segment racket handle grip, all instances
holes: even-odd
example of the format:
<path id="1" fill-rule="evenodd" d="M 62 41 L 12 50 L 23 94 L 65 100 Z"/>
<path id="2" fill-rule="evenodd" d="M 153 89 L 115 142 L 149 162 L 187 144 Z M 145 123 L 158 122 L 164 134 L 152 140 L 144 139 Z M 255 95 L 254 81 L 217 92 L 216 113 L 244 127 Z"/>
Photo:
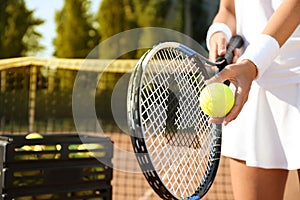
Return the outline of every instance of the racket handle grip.
<path id="1" fill-rule="evenodd" d="M 232 63 L 233 58 L 234 54 L 234 49 L 239 48 L 240 48 L 244 45 L 244 41 L 242 37 L 238 35 L 234 35 L 229 42 L 228 46 L 227 47 L 226 54 L 223 56 L 217 58 L 216 60 L 217 66 L 219 70 L 219 72 L 224 69 L 227 65 Z M 224 84 L 229 85 L 230 83 L 227 79 L 224 83 Z"/>
<path id="2" fill-rule="evenodd" d="M 239 35 L 234 35 L 229 42 L 228 46 L 227 47 L 226 54 L 223 56 L 217 58 L 216 63 L 219 63 L 217 66 L 219 70 L 220 71 L 224 69 L 227 65 L 232 63 L 233 58 L 234 54 L 234 49 L 239 48 L 241 48 L 244 44 L 243 38 Z"/>

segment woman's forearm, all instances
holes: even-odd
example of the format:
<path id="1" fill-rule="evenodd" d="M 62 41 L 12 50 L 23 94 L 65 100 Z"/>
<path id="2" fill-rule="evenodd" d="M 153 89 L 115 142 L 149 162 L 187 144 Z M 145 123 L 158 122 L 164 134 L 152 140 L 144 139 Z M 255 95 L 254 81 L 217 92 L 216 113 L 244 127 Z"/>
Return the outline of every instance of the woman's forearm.
<path id="1" fill-rule="evenodd" d="M 283 2 L 272 16 L 269 21 L 262 33 L 265 34 L 269 35 L 276 39 L 280 47 L 283 45 L 295 30 L 300 23 L 300 0 L 284 0 Z"/>
<path id="2" fill-rule="evenodd" d="M 236 33 L 236 22 L 235 13 L 234 0 L 221 0 L 219 10 L 213 21 L 213 23 L 223 23 L 227 25 L 230 29 L 233 35 Z"/>

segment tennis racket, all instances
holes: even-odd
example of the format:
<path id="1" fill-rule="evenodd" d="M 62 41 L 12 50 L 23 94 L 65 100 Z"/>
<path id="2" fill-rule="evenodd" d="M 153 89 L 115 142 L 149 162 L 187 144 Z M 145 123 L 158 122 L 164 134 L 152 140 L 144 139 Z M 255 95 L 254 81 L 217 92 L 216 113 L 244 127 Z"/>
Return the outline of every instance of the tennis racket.
<path id="1" fill-rule="evenodd" d="M 234 48 L 240 48 L 243 44 L 243 39 L 239 36 L 234 36 L 230 41 L 228 46 L 226 55 L 215 62 L 213 62 L 189 48 L 179 43 L 173 42 L 165 42 L 159 44 L 144 54 L 138 62 L 131 76 L 128 89 L 127 104 L 128 121 L 132 144 L 138 162 L 147 181 L 157 194 L 163 199 L 199 199 L 206 194 L 213 182 L 216 175 L 219 163 L 221 150 L 221 125 L 208 123 L 209 117 L 203 113 L 199 106 L 199 97 L 202 89 L 205 85 L 205 80 L 209 79 L 208 67 L 216 66 L 221 70 L 232 61 Z"/>

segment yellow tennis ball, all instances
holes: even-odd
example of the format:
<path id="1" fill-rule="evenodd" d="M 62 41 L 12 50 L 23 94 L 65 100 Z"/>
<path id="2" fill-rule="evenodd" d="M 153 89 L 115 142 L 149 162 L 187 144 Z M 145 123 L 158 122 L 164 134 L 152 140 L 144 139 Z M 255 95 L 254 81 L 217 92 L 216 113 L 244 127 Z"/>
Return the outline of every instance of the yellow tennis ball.
<path id="1" fill-rule="evenodd" d="M 43 139 L 43 136 L 41 134 L 37 133 L 32 133 L 28 134 L 24 137 L 27 139 Z"/>
<path id="2" fill-rule="evenodd" d="M 232 90 L 226 85 L 222 83 L 214 83 L 207 85 L 201 92 L 199 99 L 200 103 L 200 106 L 204 113 L 210 116 L 210 117 L 219 118 L 226 116 L 230 111 L 232 108 L 234 104 L 234 96 Z"/>

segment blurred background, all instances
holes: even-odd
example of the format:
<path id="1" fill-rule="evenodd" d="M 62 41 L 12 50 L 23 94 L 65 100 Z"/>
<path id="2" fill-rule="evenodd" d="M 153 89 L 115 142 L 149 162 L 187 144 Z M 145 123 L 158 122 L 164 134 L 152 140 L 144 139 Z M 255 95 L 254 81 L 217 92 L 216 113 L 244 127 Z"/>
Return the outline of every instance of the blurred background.
<path id="1" fill-rule="evenodd" d="M 127 129 L 126 108 L 126 94 L 128 79 L 138 59 L 146 49 L 137 49 L 124 53 L 132 41 L 128 40 L 117 40 L 103 51 L 98 46 L 117 34 L 138 28 L 153 27 L 165 28 L 185 34 L 198 42 L 205 49 L 205 39 L 207 30 L 218 8 L 219 0 L 53 0 L 49 1 L 33 0 L 0 0 L 0 132 L 4 135 L 18 135 L 32 133 L 38 133 L 47 135 L 64 134 L 77 134 L 78 128 L 74 122 L 72 103 L 74 99 L 81 100 L 80 109 L 85 110 L 88 106 L 85 100 L 90 97 L 94 103 L 93 107 L 96 113 L 96 123 L 93 115 L 85 116 L 83 125 L 80 129 L 85 131 L 90 135 L 109 138 L 114 144 L 114 151 L 112 159 L 113 171 L 111 179 L 104 183 L 112 186 L 107 195 L 100 198 L 83 196 L 76 199 L 159 199 L 149 186 L 140 172 L 135 160 L 131 155 L 118 153 L 116 149 L 122 150 L 126 152 L 133 152 Z M 224 200 L 233 198 L 230 183 L 230 176 L 227 159 L 222 158 L 221 167 L 218 173 L 216 181 L 205 199 Z M 91 80 L 97 80 L 93 94 L 74 92 L 74 85 L 78 79 L 87 86 Z M 145 33 L 141 31 L 134 35 L 135 42 L 139 44 L 156 40 L 155 35 Z M 290 189 L 286 194 L 286 200 L 295 199 L 296 181 L 292 176 Z M 27 195 L 28 199 L 54 199 L 54 196 L 33 196 Z M 85 91 L 90 88 L 81 83 L 79 91 Z M 99 193 L 98 189 L 90 191 L 95 195 Z M 2 193 L 7 192 L 6 188 L 2 185 Z M 55 159 L 48 162 L 61 162 Z M 74 193 L 66 191 L 69 196 Z M 96 127 L 99 122 L 101 129 Z M 4 149 L 6 144 L 1 143 Z M 115 95 L 120 93 L 124 95 Z"/>
<path id="2" fill-rule="evenodd" d="M 139 0 L 58 0 L 49 1 L 29 0 L 1 0 L 1 25 L 0 29 L 1 33 L 1 58 L 25 56 L 53 57 L 74 58 L 85 58 L 92 49 L 100 42 L 116 34 L 130 29 L 142 27 L 162 27 L 167 28 L 181 32 L 190 36 L 203 45 L 207 29 L 218 7 L 218 0 L 151 0 L 147 1 Z M 139 56 L 134 54 L 123 56 L 123 58 L 136 58 Z"/>

